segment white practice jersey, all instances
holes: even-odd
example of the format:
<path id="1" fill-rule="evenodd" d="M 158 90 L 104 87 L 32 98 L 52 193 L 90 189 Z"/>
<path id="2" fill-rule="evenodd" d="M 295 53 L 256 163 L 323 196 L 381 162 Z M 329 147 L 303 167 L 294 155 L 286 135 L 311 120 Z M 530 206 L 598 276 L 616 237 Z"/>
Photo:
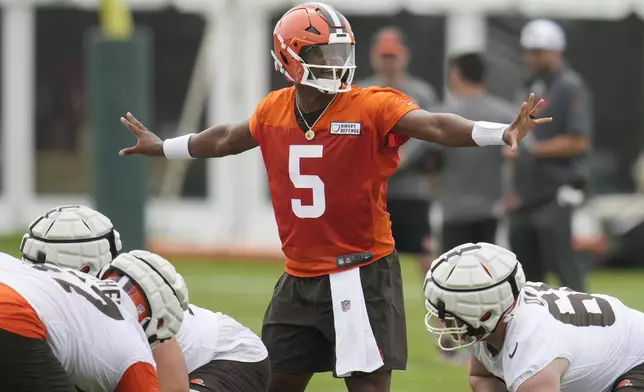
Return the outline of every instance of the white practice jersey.
<path id="1" fill-rule="evenodd" d="M 137 320 L 118 304 L 118 296 L 128 296 L 118 286 L 103 282 L 82 273 L 49 265 L 34 265 L 27 263 L 16 263 L 13 257 L 0 253 L 0 282 L 10 287 L 17 292 L 31 305 L 46 328 L 48 343 L 75 385 L 84 392 L 111 392 L 116 388 L 126 370 L 135 363 L 140 362 L 155 365 L 147 339 Z M 101 291 L 96 287 L 110 285 L 109 290 Z"/>
<path id="2" fill-rule="evenodd" d="M 492 356 L 483 341 L 467 348 L 494 375 L 504 379 L 509 391 L 514 392 L 525 382 L 557 358 L 567 359 L 571 364 L 561 380 L 561 392 L 608 392 L 619 377 L 637 365 L 644 363 L 644 313 L 629 308 L 616 298 L 605 295 L 574 292 L 565 288 L 553 289 L 541 283 L 530 283 L 521 291 L 517 304 L 510 317 L 502 350 L 497 356 Z"/>
<path id="3" fill-rule="evenodd" d="M 190 304 L 188 309 L 185 313 L 183 322 L 180 330 L 176 337 L 184 355 L 189 373 L 190 373 L 214 360 L 225 360 L 252 363 L 264 360 L 268 355 L 267 350 L 259 337 L 249 329 L 245 327 L 230 317 L 219 312 L 215 312 Z"/>

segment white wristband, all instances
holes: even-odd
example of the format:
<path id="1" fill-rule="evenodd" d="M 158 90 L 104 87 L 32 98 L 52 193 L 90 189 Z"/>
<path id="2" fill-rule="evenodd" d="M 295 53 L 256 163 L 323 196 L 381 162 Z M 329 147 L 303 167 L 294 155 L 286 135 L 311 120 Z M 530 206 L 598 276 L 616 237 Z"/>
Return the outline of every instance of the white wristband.
<path id="1" fill-rule="evenodd" d="M 472 138 L 475 143 L 480 146 L 501 145 L 507 145 L 503 139 L 504 132 L 509 125 L 505 124 L 482 121 L 475 122 L 472 132 Z"/>
<path id="2" fill-rule="evenodd" d="M 176 138 L 166 139 L 163 143 L 163 150 L 164 154 L 167 159 L 193 159 L 189 152 L 189 143 L 190 137 L 195 133 L 190 133 Z"/>

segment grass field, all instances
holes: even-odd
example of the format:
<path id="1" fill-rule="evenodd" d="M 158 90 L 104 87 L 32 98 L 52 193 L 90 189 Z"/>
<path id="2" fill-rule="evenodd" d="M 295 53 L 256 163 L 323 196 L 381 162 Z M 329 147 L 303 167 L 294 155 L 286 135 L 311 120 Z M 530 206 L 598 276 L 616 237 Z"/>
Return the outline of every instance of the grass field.
<path id="1" fill-rule="evenodd" d="M 278 263 L 241 261 L 219 261 L 215 263 L 209 263 L 185 260 L 172 260 L 186 279 L 190 292 L 191 303 L 228 314 L 256 332 L 260 332 L 262 316 L 272 292 L 273 286 L 282 271 L 282 265 Z M 405 285 L 405 294 L 408 323 L 409 354 L 408 371 L 394 373 L 392 391 L 399 392 L 431 391 L 450 392 L 468 391 L 465 368 L 442 363 L 436 360 L 436 350 L 426 331 L 423 323 L 424 311 L 421 288 L 421 278 L 415 265 L 409 260 L 402 260 Z M 640 310 L 644 310 L 644 297 L 642 289 L 644 282 L 644 271 L 600 271 L 590 275 L 590 291 L 616 295 L 628 305 Z M 329 374 L 315 375 L 307 391 L 330 392 L 346 390 L 342 381 L 334 379 Z M 16 254 L 19 246 L 19 238 L 0 238 L 0 251 Z"/>
<path id="2" fill-rule="evenodd" d="M 256 332 L 260 331 L 262 317 L 275 283 L 283 270 L 280 264 L 241 262 L 226 262 L 210 263 L 183 262 L 175 264 L 187 280 L 192 303 L 229 314 Z M 408 371 L 394 373 L 392 391 L 398 392 L 433 391 L 468 391 L 466 372 L 465 368 L 442 363 L 436 360 L 436 350 L 424 327 L 423 319 L 425 314 L 422 298 L 421 278 L 415 264 L 409 260 L 403 260 L 403 268 L 407 317 L 409 356 Z M 591 291 L 615 295 L 632 307 L 644 310 L 644 297 L 641 289 L 644 282 L 644 271 L 602 271 L 591 275 L 590 282 Z M 307 391 L 329 392 L 346 390 L 341 380 L 335 380 L 330 375 L 325 374 L 315 376 Z"/>

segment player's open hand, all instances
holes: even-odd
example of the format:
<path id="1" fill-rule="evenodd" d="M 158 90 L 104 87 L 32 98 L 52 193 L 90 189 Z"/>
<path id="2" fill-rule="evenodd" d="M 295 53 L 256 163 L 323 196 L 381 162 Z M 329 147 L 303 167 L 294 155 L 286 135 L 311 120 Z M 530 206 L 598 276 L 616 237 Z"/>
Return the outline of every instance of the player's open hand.
<path id="1" fill-rule="evenodd" d="M 123 125 L 137 137 L 137 141 L 136 145 L 122 149 L 118 154 L 122 156 L 138 154 L 149 156 L 163 156 L 163 141 L 157 136 L 149 130 L 129 112 L 127 114 L 127 118 L 121 117 L 120 120 Z"/>
<path id="2" fill-rule="evenodd" d="M 539 125 L 548 123 L 553 121 L 552 117 L 544 118 L 536 118 L 540 111 L 545 100 L 539 100 L 535 105 L 536 98 L 535 94 L 531 93 L 527 102 L 523 102 L 521 109 L 517 117 L 504 132 L 504 141 L 510 146 L 512 150 L 516 150 L 519 141 L 523 139 L 532 129 Z"/>

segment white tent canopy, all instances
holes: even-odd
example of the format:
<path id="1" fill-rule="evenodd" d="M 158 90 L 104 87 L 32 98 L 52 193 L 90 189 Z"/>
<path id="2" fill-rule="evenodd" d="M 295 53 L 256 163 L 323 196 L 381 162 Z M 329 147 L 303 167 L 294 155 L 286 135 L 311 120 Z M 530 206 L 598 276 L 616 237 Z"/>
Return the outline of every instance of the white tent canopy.
<path id="1" fill-rule="evenodd" d="M 500 0 L 325 0 L 346 14 L 363 15 L 386 14 L 403 10 L 418 14 L 473 13 L 487 13 L 498 14 L 511 13 L 529 16 L 545 16 L 563 18 L 579 18 L 615 20 L 623 18 L 634 12 L 644 18 L 644 1 L 639 0 Z M 202 12 L 215 11 L 229 3 L 257 9 L 283 10 L 291 6 L 306 1 L 280 0 L 125 0 L 135 10 L 152 10 L 167 7 L 173 7 L 184 12 Z M 96 9 L 100 0 L 0 0 L 0 4 L 21 3 L 25 4 L 69 6 L 90 9 Z"/>

